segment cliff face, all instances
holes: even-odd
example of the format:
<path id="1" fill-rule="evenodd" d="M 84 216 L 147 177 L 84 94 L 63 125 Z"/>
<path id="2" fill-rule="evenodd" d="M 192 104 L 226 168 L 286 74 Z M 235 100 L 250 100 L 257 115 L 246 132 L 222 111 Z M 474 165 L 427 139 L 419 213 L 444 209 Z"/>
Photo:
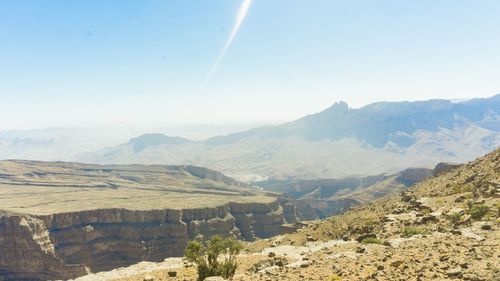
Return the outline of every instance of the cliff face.
<path id="1" fill-rule="evenodd" d="M 289 213 L 293 217 L 302 220 L 314 220 L 340 214 L 346 211 L 350 208 L 376 199 L 389 194 L 403 191 L 420 182 L 432 177 L 452 170 L 461 166 L 457 164 L 452 164 L 440 163 L 434 169 L 424 168 L 409 168 L 395 174 L 389 175 L 382 174 L 373 176 L 359 177 L 353 177 L 341 179 L 336 179 L 302 180 L 298 179 L 290 180 L 269 180 L 254 183 L 266 190 L 283 194 L 281 201 L 284 208 L 287 222 L 292 223 L 296 221 L 288 218 Z"/>
<path id="2" fill-rule="evenodd" d="M 233 236 L 241 239 L 252 240 L 257 237 L 266 238 L 280 233 L 284 218 L 284 212 L 276 197 L 236 181 L 218 172 L 195 166 L 91 165 L 77 163 L 22 161 L 0 161 L 0 280 L 40 280 L 67 279 L 93 272 L 109 270 L 143 261 L 161 261 L 167 257 L 181 256 L 188 241 L 198 237 L 208 238 L 214 235 Z"/>
<path id="3" fill-rule="evenodd" d="M 49 233 L 43 221 L 26 215 L 16 215 L 0 214 L 0 280 L 45 280 L 66 277 L 71 278 L 88 273 L 84 265 L 69 265 L 64 262 L 57 256 L 55 248 L 51 241 Z"/>
<path id="4" fill-rule="evenodd" d="M 430 177 L 434 175 L 434 171 L 433 169 L 421 168 L 409 168 L 407 169 L 402 171 L 396 179 L 396 181 L 401 183 L 405 185 L 407 187 L 409 187 Z"/>
<path id="5" fill-rule="evenodd" d="M 265 238 L 282 233 L 280 227 L 284 223 L 283 211 L 278 201 L 268 203 L 233 203 L 211 208 L 187 209 L 175 210 L 171 209 L 142 211 L 134 211 L 123 209 L 106 209 L 46 215 L 30 215 L 4 214 L 0 216 L 0 280 L 21 279 L 66 279 L 86 274 L 87 270 L 94 272 L 113 269 L 142 261 L 160 261 L 167 257 L 182 256 L 186 244 L 189 240 L 201 235 L 206 238 L 214 235 L 233 236 L 253 241 L 256 237 Z"/>

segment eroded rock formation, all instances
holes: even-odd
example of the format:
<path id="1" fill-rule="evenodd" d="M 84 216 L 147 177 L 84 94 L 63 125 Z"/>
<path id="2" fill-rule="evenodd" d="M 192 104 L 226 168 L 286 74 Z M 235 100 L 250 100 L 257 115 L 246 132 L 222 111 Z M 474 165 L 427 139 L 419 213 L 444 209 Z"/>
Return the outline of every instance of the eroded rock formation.
<path id="1" fill-rule="evenodd" d="M 256 237 L 265 238 L 280 234 L 284 220 L 282 208 L 277 200 L 270 203 L 233 203 L 211 208 L 185 209 L 178 210 L 170 209 L 141 211 L 121 209 L 106 209 L 46 215 L 8 214 L 0 214 L 0 280 L 19 279 L 65 279 L 83 275 L 89 271 L 94 272 L 112 269 L 133 264 L 142 261 L 160 261 L 167 257 L 182 256 L 186 244 L 189 240 L 201 235 L 206 238 L 214 235 L 231 236 L 253 241 Z"/>
<path id="2" fill-rule="evenodd" d="M 188 241 L 200 237 L 208 238 L 214 235 L 231 236 L 248 240 L 273 236 L 281 233 L 281 225 L 285 222 L 284 213 L 277 197 L 240 183 L 215 171 L 193 166 L 146 166 L 140 165 L 110 166 L 88 165 L 76 163 L 20 161 L 0 161 L 0 280 L 30 280 L 67 279 L 93 272 L 109 270 L 143 261 L 162 261 L 165 257 L 181 257 Z"/>

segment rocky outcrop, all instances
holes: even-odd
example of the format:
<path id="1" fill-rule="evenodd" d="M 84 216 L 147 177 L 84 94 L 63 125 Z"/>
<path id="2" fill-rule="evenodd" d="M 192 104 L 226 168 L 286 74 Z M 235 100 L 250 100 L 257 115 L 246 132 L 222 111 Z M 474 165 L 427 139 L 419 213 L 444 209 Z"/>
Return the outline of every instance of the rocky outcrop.
<path id="1" fill-rule="evenodd" d="M 269 204 L 253 203 L 249 204 L 243 203 L 230 203 L 230 209 L 236 221 L 236 226 L 241 232 L 242 237 L 246 240 L 253 240 L 257 237 L 264 238 L 268 238 L 281 232 L 281 226 L 284 222 L 283 210 L 278 200 L 277 200 Z"/>
<path id="2" fill-rule="evenodd" d="M 462 166 L 462 164 L 444 163 L 439 163 L 435 166 L 434 171 L 434 176 L 437 176 L 455 169 L 461 166 Z"/>
<path id="3" fill-rule="evenodd" d="M 86 274 L 87 270 L 94 272 L 112 269 L 133 264 L 142 261 L 160 261 L 167 257 L 182 256 L 186 242 L 197 237 L 207 238 L 214 235 L 231 236 L 251 240 L 270 237 L 281 233 L 281 226 L 284 222 L 283 210 L 277 200 L 270 203 L 230 203 L 217 207 L 193 209 L 134 210 L 120 209 L 105 209 L 44 215 L 35 215 L 4 213 L 0 215 L 0 280 L 23 279 L 66 279 Z"/>
<path id="4" fill-rule="evenodd" d="M 407 187 L 409 187 L 430 177 L 433 176 L 434 170 L 426 168 L 409 168 L 404 170 L 400 173 L 396 179 L 397 181 L 401 183 Z"/>
<path id="5" fill-rule="evenodd" d="M 87 273 L 86 266 L 79 264 L 72 264 L 66 263 L 57 256 L 55 248 L 51 241 L 49 232 L 44 222 L 38 219 L 26 215 L 0 214 L 0 280 L 44 280 L 76 277 Z"/>
<path id="6" fill-rule="evenodd" d="M 183 165 L 185 166 L 179 166 L 181 167 L 188 172 L 194 176 L 203 179 L 207 179 L 215 181 L 219 181 L 229 185 L 238 186 L 249 187 L 249 185 L 245 183 L 238 181 L 219 172 L 214 170 L 208 169 L 204 167 L 188 165 Z"/>

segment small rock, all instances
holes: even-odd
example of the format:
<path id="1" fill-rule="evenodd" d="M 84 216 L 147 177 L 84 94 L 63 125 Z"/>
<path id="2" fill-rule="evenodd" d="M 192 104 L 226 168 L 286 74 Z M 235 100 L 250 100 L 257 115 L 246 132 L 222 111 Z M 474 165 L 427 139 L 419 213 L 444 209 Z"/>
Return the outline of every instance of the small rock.
<path id="1" fill-rule="evenodd" d="M 367 233 L 369 234 L 365 234 L 358 237 L 356 239 L 357 242 L 361 242 L 366 239 L 369 238 L 377 238 L 377 235 L 374 233 Z"/>
<path id="2" fill-rule="evenodd" d="M 167 273 L 169 277 L 176 277 L 177 276 L 177 272 L 175 271 L 170 271 Z"/>
<path id="3" fill-rule="evenodd" d="M 143 281 L 152 281 L 155 279 L 151 276 L 149 275 L 146 275 L 143 279 Z"/>
<path id="4" fill-rule="evenodd" d="M 436 216 L 432 215 L 427 215 L 425 216 L 424 216 L 419 219 L 419 223 L 424 224 L 431 221 L 436 221 Z"/>
<path id="5" fill-rule="evenodd" d="M 300 266 L 301 268 L 305 268 L 310 266 L 310 263 L 307 261 L 305 261 L 301 263 Z"/>
<path id="6" fill-rule="evenodd" d="M 464 274 L 463 277 L 464 280 L 479 281 L 484 279 L 479 278 L 476 274 L 472 273 L 467 273 L 469 274 Z"/>
<path id="7" fill-rule="evenodd" d="M 402 263 L 403 265 L 403 261 L 401 260 L 396 260 L 392 262 L 391 261 L 391 266 L 395 267 L 399 267 Z"/>
<path id="8" fill-rule="evenodd" d="M 462 229 L 461 232 L 461 234 L 465 237 L 473 239 L 477 241 L 481 241 L 485 240 L 485 238 L 479 235 L 474 233 L 467 229 Z"/>
<path id="9" fill-rule="evenodd" d="M 222 277 L 218 276 L 211 276 L 213 277 L 208 277 L 203 280 L 206 281 L 225 281 L 227 280 Z"/>
<path id="10" fill-rule="evenodd" d="M 471 216 L 468 214 L 464 215 L 463 215 L 460 221 L 461 225 L 462 224 L 469 222 L 471 220 Z"/>
<path id="11" fill-rule="evenodd" d="M 362 253 L 366 252 L 366 249 L 364 247 L 360 247 L 356 249 L 356 253 Z"/>
<path id="12" fill-rule="evenodd" d="M 284 260 L 277 260 L 276 262 L 275 260 L 275 265 L 279 267 L 283 267 L 285 265 L 283 261 Z"/>
<path id="13" fill-rule="evenodd" d="M 458 214 L 462 215 L 466 212 L 461 208 L 454 207 L 455 208 L 451 208 L 453 209 L 449 210 L 447 214 L 450 215 L 454 214 Z"/>
<path id="14" fill-rule="evenodd" d="M 450 277 L 456 277 L 461 275 L 462 273 L 462 268 L 458 267 L 454 268 L 453 268 L 446 271 L 446 274 Z"/>
<path id="15" fill-rule="evenodd" d="M 483 224 L 481 227 L 482 230 L 492 230 L 492 226 L 489 224 Z"/>

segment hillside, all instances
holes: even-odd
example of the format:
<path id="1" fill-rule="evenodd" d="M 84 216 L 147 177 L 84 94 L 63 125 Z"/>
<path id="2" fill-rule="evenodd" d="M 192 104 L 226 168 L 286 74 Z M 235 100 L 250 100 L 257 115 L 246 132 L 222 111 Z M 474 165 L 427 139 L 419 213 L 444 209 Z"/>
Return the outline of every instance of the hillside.
<path id="1" fill-rule="evenodd" d="M 240 267 L 234 280 L 446 280 L 450 279 L 471 280 L 498 280 L 500 276 L 500 264 L 498 256 L 500 246 L 500 148 L 483 157 L 458 168 L 429 179 L 402 193 L 382 198 L 374 202 L 353 209 L 341 215 L 313 223 L 296 233 L 259 241 L 247 245 L 247 249 L 254 254 L 239 255 Z M 118 280 L 141 281 L 148 274 L 156 280 L 194 280 L 194 269 L 171 265 L 166 261 L 159 267 L 155 268 L 145 264 L 130 271 L 118 271 L 106 276 L 113 276 Z M 177 273 L 177 278 L 168 278 L 162 265 Z M 86 280 L 104 280 L 98 275 Z"/>
<path id="2" fill-rule="evenodd" d="M 134 163 L 155 164 L 192 164 L 212 168 L 244 181 L 333 178 L 373 175 L 384 173 L 395 173 L 410 167 L 432 167 L 440 162 L 450 162 L 461 163 L 469 161 L 500 146 L 500 94 L 489 98 L 472 100 L 456 103 L 449 100 L 433 100 L 413 102 L 381 102 L 368 105 L 358 109 L 351 108 L 345 103 L 337 103 L 321 112 L 303 117 L 295 121 L 276 126 L 260 127 L 227 135 L 210 138 L 204 141 L 192 141 L 160 135 L 143 135 L 121 145 L 101 150 L 93 154 L 80 155 L 78 160 L 95 163 L 117 163 L 130 164 Z"/>
<path id="3" fill-rule="evenodd" d="M 272 180 L 256 182 L 252 184 L 262 187 L 264 190 L 283 194 L 282 197 L 297 205 L 297 216 L 306 220 L 322 219 L 330 216 L 339 214 L 352 207 L 373 201 L 378 198 L 405 190 L 417 183 L 422 181 L 430 177 L 438 171 L 436 169 L 416 168 L 410 168 L 395 174 L 385 174 L 363 177 L 351 177 L 339 179 L 297 180 Z M 314 217 L 312 217 L 308 208 L 306 209 L 307 213 L 301 213 L 300 205 L 305 204 L 314 210 Z M 439 167 L 445 166 L 449 168 L 457 166 L 443 163 Z"/>

